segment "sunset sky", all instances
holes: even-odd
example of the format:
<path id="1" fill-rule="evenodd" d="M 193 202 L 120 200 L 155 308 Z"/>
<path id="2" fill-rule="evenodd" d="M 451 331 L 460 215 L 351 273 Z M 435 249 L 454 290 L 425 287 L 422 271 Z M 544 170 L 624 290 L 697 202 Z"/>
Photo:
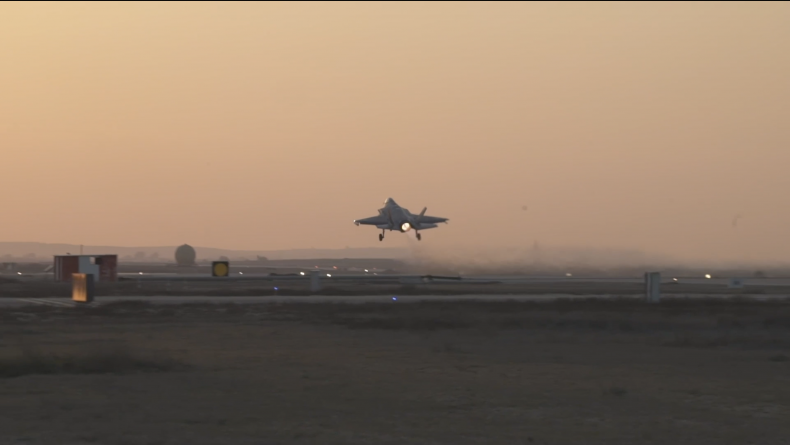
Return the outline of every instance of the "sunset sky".
<path id="1" fill-rule="evenodd" d="M 388 196 L 417 214 L 426 205 L 428 214 L 450 218 L 449 224 L 423 233 L 422 244 L 430 247 L 551 245 L 639 249 L 685 257 L 790 260 L 790 4 L 786 2 L 612 3 L 355 3 L 190 3 L 2 2 L 0 10 L 0 240 L 134 246 L 182 244 L 239 249 L 329 248 L 408 245 L 416 240 L 392 231 L 380 244 L 375 227 L 354 227 L 352 220 L 375 215 Z"/>

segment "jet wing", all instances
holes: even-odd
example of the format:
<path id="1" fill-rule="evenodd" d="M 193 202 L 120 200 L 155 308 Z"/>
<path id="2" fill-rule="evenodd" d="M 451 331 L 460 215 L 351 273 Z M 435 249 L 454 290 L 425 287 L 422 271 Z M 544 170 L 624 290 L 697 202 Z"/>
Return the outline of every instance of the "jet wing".
<path id="1" fill-rule="evenodd" d="M 433 228 L 437 228 L 438 226 L 437 224 L 427 223 L 421 222 L 418 227 L 415 227 L 416 230 L 425 230 Z"/>
<path id="2" fill-rule="evenodd" d="M 361 225 L 384 225 L 388 224 L 388 219 L 384 216 L 378 215 L 376 216 L 367 218 L 359 219 L 354 220 L 354 224 L 358 226 Z"/>
<path id="3" fill-rule="evenodd" d="M 420 225 L 421 224 L 434 224 L 441 223 L 449 221 L 449 219 L 447 218 L 428 216 L 422 216 L 419 220 Z"/>

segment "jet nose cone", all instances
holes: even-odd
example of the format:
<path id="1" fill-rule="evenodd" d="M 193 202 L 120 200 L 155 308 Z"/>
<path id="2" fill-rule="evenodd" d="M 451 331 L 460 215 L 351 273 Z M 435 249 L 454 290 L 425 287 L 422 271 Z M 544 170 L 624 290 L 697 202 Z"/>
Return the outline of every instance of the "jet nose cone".
<path id="1" fill-rule="evenodd" d="M 386 199 L 385 204 L 395 204 L 395 201 L 391 198 L 387 198 L 387 201 Z"/>

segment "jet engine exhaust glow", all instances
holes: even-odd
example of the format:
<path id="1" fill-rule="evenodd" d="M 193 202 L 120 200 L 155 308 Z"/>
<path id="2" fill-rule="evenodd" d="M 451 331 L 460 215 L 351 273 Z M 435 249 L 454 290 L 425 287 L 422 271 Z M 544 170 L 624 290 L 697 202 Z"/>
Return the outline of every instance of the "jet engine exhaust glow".
<path id="1" fill-rule="evenodd" d="M 401 231 L 404 232 L 408 232 L 411 228 L 411 227 L 410 223 L 406 222 L 401 225 Z"/>

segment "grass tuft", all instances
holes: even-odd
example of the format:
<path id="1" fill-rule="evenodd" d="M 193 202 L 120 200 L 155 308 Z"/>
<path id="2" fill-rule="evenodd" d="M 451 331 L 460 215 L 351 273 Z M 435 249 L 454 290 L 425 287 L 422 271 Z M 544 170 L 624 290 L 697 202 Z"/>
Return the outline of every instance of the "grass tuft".
<path id="1" fill-rule="evenodd" d="M 615 386 L 614 386 L 603 392 L 606 395 L 611 395 L 621 397 L 625 396 L 628 392 L 626 388 Z"/>
<path id="2" fill-rule="evenodd" d="M 107 351 L 95 351 L 79 354 L 55 354 L 32 351 L 23 351 L 12 356 L 0 358 L 0 378 L 12 378 L 30 375 L 84 374 L 119 374 L 141 372 L 163 372 L 172 371 L 184 368 L 182 364 L 174 360 L 146 358 L 122 349 Z"/>

